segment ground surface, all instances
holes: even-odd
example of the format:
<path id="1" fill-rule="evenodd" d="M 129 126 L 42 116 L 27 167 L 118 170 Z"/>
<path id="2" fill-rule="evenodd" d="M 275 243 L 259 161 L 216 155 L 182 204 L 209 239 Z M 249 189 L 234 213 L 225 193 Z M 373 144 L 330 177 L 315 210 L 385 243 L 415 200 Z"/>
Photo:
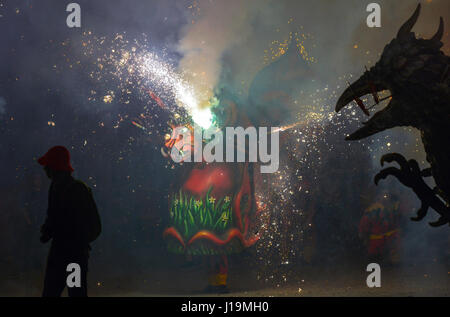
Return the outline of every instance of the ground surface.
<path id="1" fill-rule="evenodd" d="M 367 288 L 366 283 L 367 273 L 364 265 L 343 265 L 332 267 L 325 267 L 309 265 L 285 266 L 269 271 L 247 267 L 242 263 L 231 265 L 229 279 L 229 286 L 231 293 L 225 296 L 450 296 L 450 267 L 436 261 L 431 260 L 427 263 L 391 266 L 381 266 L 381 288 Z M 102 271 L 93 269 L 90 273 L 89 296 L 211 296 L 202 292 L 206 284 L 205 264 L 200 262 L 185 267 L 170 265 L 165 269 L 149 269 L 131 272 L 124 270 L 123 274 L 113 276 Z M 0 296 L 40 296 L 42 281 L 42 272 L 35 271 L 24 274 L 10 275 L 0 283 Z"/>

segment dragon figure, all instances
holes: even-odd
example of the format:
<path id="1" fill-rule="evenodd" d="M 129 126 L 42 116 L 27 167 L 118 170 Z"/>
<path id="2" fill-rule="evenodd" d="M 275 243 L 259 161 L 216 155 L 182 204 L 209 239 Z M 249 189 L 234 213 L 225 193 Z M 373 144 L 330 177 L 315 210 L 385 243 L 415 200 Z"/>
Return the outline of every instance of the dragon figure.
<path id="1" fill-rule="evenodd" d="M 337 112 L 354 100 L 368 114 L 360 98 L 368 94 L 372 94 L 376 103 L 380 101 L 376 92 L 389 90 L 391 94 L 390 103 L 383 109 L 376 113 L 359 129 L 348 136 L 346 140 L 359 140 L 391 128 L 401 126 L 410 126 L 420 130 L 427 160 L 431 167 L 421 170 L 416 160 L 406 160 L 401 154 L 395 153 L 385 154 L 381 159 L 381 167 L 386 162 L 390 163 L 395 162 L 401 167 L 389 167 L 381 170 L 374 178 L 375 184 L 390 175 L 394 176 L 404 185 L 411 188 L 421 201 L 421 206 L 413 220 L 420 221 L 425 217 L 430 207 L 440 214 L 440 218 L 435 222 L 430 223 L 431 226 L 441 226 L 450 223 L 450 152 L 448 148 L 450 137 L 450 103 L 449 74 L 450 57 L 445 55 L 440 49 L 443 45 L 442 38 L 444 31 L 444 23 L 441 16 L 438 31 L 431 39 L 416 38 L 415 33 L 411 32 L 419 16 L 421 8 L 420 3 L 412 16 L 401 27 L 396 37 L 385 48 L 379 61 L 346 89 L 338 100 L 336 107 Z M 425 183 L 423 178 L 432 176 L 437 186 L 432 189 Z"/>

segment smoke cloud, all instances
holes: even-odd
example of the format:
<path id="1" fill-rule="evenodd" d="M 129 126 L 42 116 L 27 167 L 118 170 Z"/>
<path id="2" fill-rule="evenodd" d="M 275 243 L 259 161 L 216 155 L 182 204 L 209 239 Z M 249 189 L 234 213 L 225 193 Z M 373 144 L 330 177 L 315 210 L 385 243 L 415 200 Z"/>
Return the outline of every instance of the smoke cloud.
<path id="1" fill-rule="evenodd" d="M 184 55 L 179 64 L 180 70 L 187 76 L 187 80 L 192 84 L 196 93 L 199 103 L 202 108 L 208 105 L 209 100 L 213 97 L 213 89 L 217 86 L 222 70 L 222 57 L 227 50 L 241 43 L 251 36 L 252 29 L 249 17 L 253 14 L 255 2 L 252 1 L 246 4 L 238 0 L 233 0 L 229 1 L 200 1 L 198 9 L 198 16 L 194 17 L 195 21 L 185 27 L 183 36 L 178 46 L 178 50 Z"/>
<path id="2" fill-rule="evenodd" d="M 271 0 L 255 1 L 220 1 L 200 0 L 194 2 L 187 19 L 191 22 L 184 27 L 177 48 L 183 55 L 178 68 L 186 73 L 192 83 L 204 94 L 203 99 L 210 97 L 214 88 L 225 80 L 238 91 L 247 92 L 249 86 L 256 73 L 272 60 L 267 51 L 274 42 L 280 43 L 289 38 L 291 33 L 299 32 L 298 36 L 310 36 L 311 40 L 304 45 L 309 56 L 313 56 L 317 62 L 314 66 L 316 72 L 320 75 L 321 83 L 333 84 L 339 76 L 350 73 L 358 77 L 364 70 L 364 65 L 371 66 L 377 61 L 383 48 L 396 34 L 402 23 L 408 18 L 415 8 L 417 1 L 378 1 L 382 9 L 382 28 L 370 28 L 366 25 L 367 3 L 355 0 L 347 1 L 275 1 Z M 432 35 L 436 30 L 440 15 L 444 15 L 445 22 L 449 20 L 450 4 L 446 1 L 438 0 L 426 2 L 414 31 L 420 36 Z M 443 50 L 448 51 L 448 43 Z"/>
<path id="3" fill-rule="evenodd" d="M 318 98 L 318 91 L 327 90 L 327 100 L 321 101 L 324 111 L 332 114 L 337 97 L 345 87 L 345 82 L 359 77 L 364 71 L 364 66 L 370 67 L 377 62 L 385 45 L 395 37 L 398 29 L 414 10 L 418 1 L 378 1 L 381 7 L 381 28 L 369 28 L 366 24 L 366 19 L 369 14 L 366 10 L 367 3 L 354 0 L 344 2 L 335 0 L 327 1 L 275 1 L 271 0 L 257 1 L 218 1 L 201 0 L 194 2 L 187 18 L 190 22 L 184 26 L 177 48 L 183 56 L 178 67 L 186 74 L 196 90 L 202 107 L 209 105 L 208 101 L 212 97 L 214 89 L 225 86 L 241 97 L 243 102 L 247 101 L 248 91 L 258 71 L 279 58 L 273 54 L 284 48 L 281 44 L 295 40 L 296 36 L 301 38 L 305 55 L 315 58 L 307 63 L 314 75 L 298 82 L 298 90 L 293 92 L 293 98 L 299 100 L 291 110 L 293 116 L 305 110 L 305 106 Z M 413 130 L 397 128 L 379 135 L 378 140 L 383 140 L 387 134 L 398 138 L 398 142 L 376 142 L 374 159 L 377 163 L 380 155 L 388 150 L 399 151 L 420 161 L 425 164 L 425 155 L 421 146 L 417 146 L 420 135 Z M 413 30 L 418 37 L 429 37 L 437 30 L 439 16 L 443 15 L 445 22 L 450 21 L 450 2 L 443 0 L 423 2 L 422 14 Z M 448 31 L 443 40 L 445 44 L 443 50 L 449 55 Z M 363 120 L 363 115 L 356 111 L 356 116 Z"/>

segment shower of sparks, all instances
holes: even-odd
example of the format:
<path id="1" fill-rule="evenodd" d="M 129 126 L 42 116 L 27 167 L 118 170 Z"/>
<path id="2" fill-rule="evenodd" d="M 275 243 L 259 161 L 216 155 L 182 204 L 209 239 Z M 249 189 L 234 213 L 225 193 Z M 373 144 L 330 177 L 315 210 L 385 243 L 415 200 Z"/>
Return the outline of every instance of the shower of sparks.
<path id="1" fill-rule="evenodd" d="M 281 40 L 273 40 L 270 44 L 269 48 L 264 51 L 264 64 L 268 64 L 285 54 L 288 50 L 291 43 L 295 44 L 296 49 L 302 58 L 306 61 L 312 63 L 316 63 L 317 59 L 309 54 L 306 48 L 309 42 L 313 41 L 313 37 L 311 34 L 303 32 L 303 26 L 299 26 L 295 32 L 289 32 L 288 36 Z M 293 19 L 288 19 L 287 25 L 293 23 Z"/>
<path id="2" fill-rule="evenodd" d="M 315 245 L 313 238 L 315 228 L 314 217 L 317 207 L 315 200 L 318 196 L 323 205 L 332 204 L 333 184 L 328 184 L 326 180 L 330 177 L 329 172 L 335 171 L 337 179 L 346 177 L 345 171 L 332 163 L 335 156 L 345 161 L 351 161 L 362 170 L 373 168 L 372 161 L 378 160 L 381 153 L 386 150 L 392 151 L 392 134 L 380 135 L 372 139 L 357 141 L 352 147 L 343 138 L 362 124 L 360 120 L 366 120 L 356 105 L 351 105 L 339 113 L 334 112 L 334 106 L 340 94 L 346 86 L 346 82 L 355 80 L 352 74 L 340 76 L 333 84 L 322 85 L 312 79 L 310 87 L 301 87 L 292 94 L 293 110 L 285 124 L 278 128 L 284 141 L 280 150 L 280 169 L 262 181 L 264 186 L 256 193 L 261 205 L 261 229 L 264 233 L 256 247 L 257 259 L 263 263 L 258 272 L 258 277 L 261 281 L 277 286 L 300 279 L 301 283 L 305 280 L 292 274 L 291 266 L 295 263 L 310 263 Z M 264 64 L 272 63 L 286 53 L 293 41 L 301 57 L 310 65 L 319 62 L 314 57 L 308 54 L 306 47 L 310 48 L 314 46 L 311 34 L 304 34 L 301 27 L 298 32 L 291 32 L 288 37 L 281 41 L 272 41 L 270 48 L 264 51 Z M 373 114 L 386 106 L 387 102 L 382 102 L 369 111 Z M 374 102 L 370 95 L 362 98 L 367 105 Z M 389 91 L 380 92 L 380 100 L 387 99 Z M 375 60 L 378 58 L 365 54 L 369 58 Z M 416 147 L 421 145 L 417 142 Z"/>
<path id="3" fill-rule="evenodd" d="M 204 128 L 209 127 L 212 123 L 212 114 L 208 108 L 203 109 L 199 105 L 193 87 L 183 78 L 183 74 L 177 73 L 164 52 L 158 54 L 152 51 L 145 38 L 141 41 L 129 42 L 124 34 L 117 34 L 112 41 L 104 37 L 96 37 L 90 32 L 85 32 L 82 45 L 86 56 L 96 58 L 97 69 L 90 73 L 91 78 L 101 81 L 110 78 L 104 78 L 110 75 L 117 80 L 116 90 L 109 91 L 103 98 L 103 103 L 111 103 L 114 99 L 116 94 L 120 94 L 120 101 L 128 104 L 132 94 L 139 90 L 140 99 L 147 100 L 149 96 L 156 101 L 158 105 L 168 104 L 171 112 L 176 113 L 176 109 L 183 108 L 196 124 Z M 97 95 L 94 90 L 91 95 Z"/>
<path id="4" fill-rule="evenodd" d="M 193 88 L 177 74 L 174 71 L 170 64 L 168 64 L 163 61 L 154 53 L 145 53 L 142 55 L 138 55 L 133 63 L 137 64 L 137 68 L 139 76 L 150 81 L 150 86 L 152 84 L 161 90 L 167 90 L 174 95 L 178 105 L 184 107 L 191 114 L 193 121 L 203 128 L 208 128 L 212 123 L 212 115 L 209 109 L 200 109 L 193 92 Z"/>

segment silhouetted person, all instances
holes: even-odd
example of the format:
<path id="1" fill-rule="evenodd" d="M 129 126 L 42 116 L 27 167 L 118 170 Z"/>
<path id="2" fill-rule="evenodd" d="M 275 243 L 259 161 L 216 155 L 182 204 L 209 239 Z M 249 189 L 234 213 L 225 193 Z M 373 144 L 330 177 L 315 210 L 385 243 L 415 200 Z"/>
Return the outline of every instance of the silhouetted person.
<path id="1" fill-rule="evenodd" d="M 68 296 L 87 296 L 87 282 L 88 260 L 90 248 L 89 243 L 96 239 L 101 231 L 101 226 L 97 208 L 90 189 L 86 184 L 72 177 L 73 168 L 70 163 L 70 153 L 64 146 L 54 146 L 43 157 L 39 158 L 38 163 L 44 166 L 44 170 L 51 181 L 49 192 L 47 216 L 45 222 L 41 228 L 41 243 L 52 241 L 47 261 L 44 284 L 43 297 L 54 297 L 61 296 L 62 292 L 66 286 L 68 276 L 72 271 L 67 272 L 67 266 L 71 263 L 77 263 L 81 269 L 80 275 L 81 279 L 80 287 L 68 287 Z"/>

